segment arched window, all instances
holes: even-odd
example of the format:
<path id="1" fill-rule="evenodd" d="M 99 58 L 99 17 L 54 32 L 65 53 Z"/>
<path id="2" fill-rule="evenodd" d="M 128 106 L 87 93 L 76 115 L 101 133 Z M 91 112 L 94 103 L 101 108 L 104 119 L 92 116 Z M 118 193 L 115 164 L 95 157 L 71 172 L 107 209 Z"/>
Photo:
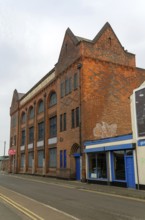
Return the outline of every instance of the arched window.
<path id="1" fill-rule="evenodd" d="M 57 97 L 55 92 L 52 92 L 50 96 L 50 98 L 49 107 L 50 107 L 56 104 L 57 102 Z"/>
<path id="2" fill-rule="evenodd" d="M 26 114 L 27 113 L 23 112 L 21 118 L 21 122 L 24 123 L 26 122 Z"/>
<path id="3" fill-rule="evenodd" d="M 29 119 L 33 119 L 34 117 L 34 108 L 31 106 L 29 109 Z"/>
<path id="4" fill-rule="evenodd" d="M 44 111 L 44 102 L 41 100 L 38 105 L 38 113 L 40 113 Z"/>

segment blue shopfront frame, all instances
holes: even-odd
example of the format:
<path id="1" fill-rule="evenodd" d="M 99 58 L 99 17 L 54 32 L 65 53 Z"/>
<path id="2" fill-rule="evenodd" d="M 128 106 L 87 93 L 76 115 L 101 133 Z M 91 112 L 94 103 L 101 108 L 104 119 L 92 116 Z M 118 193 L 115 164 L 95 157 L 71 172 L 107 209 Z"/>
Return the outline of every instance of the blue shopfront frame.
<path id="1" fill-rule="evenodd" d="M 127 165 L 126 163 L 127 159 L 126 150 L 133 150 L 135 147 L 135 143 L 132 142 L 132 135 L 123 135 L 125 136 L 121 136 L 112 138 L 107 138 L 102 140 L 90 141 L 85 142 L 84 146 L 91 146 L 87 148 L 84 151 L 87 155 L 95 153 L 103 152 L 107 153 L 108 151 L 110 154 L 110 164 L 111 170 L 110 168 L 110 173 L 112 177 L 111 180 L 109 180 L 108 173 L 107 171 L 107 179 L 105 178 L 100 178 L 102 179 L 95 177 L 97 178 L 92 178 L 89 169 L 89 167 L 90 165 L 88 160 L 88 168 L 87 166 L 88 172 L 88 180 L 101 181 L 106 181 L 122 183 L 128 186 L 128 180 L 129 182 L 127 175 Z M 125 179 L 123 180 L 115 179 L 114 159 L 114 157 L 113 152 L 116 151 L 120 151 L 120 150 L 124 151 L 124 157 L 125 175 Z M 134 163 L 133 154 L 132 157 L 133 165 L 132 170 L 134 176 Z M 135 188 L 135 181 L 134 179 L 133 187 L 131 188 Z M 125 141 L 129 142 L 127 141 L 130 140 L 130 143 L 125 143 Z M 110 146 L 106 146 L 104 145 L 108 145 L 109 142 L 110 144 Z M 117 142 L 115 146 L 113 142 Z M 100 147 L 97 146 L 98 145 L 100 145 Z M 124 143 L 121 142 L 124 141 Z M 94 144 L 96 147 L 95 146 L 93 147 Z"/>
<path id="2" fill-rule="evenodd" d="M 108 177 L 106 178 L 102 178 L 104 177 L 98 178 L 97 175 L 98 175 L 97 170 L 98 167 L 97 166 L 98 165 L 97 162 L 97 154 L 94 155 L 96 155 L 96 168 L 94 173 L 89 172 L 88 173 L 88 178 L 87 179 L 101 181 L 108 181 Z M 90 167 L 90 164 L 88 164 L 88 169 L 87 167 L 88 171 Z M 103 151 L 99 151 L 97 152 L 103 153 Z M 107 169 L 107 162 L 106 164 L 106 171 Z M 91 177 L 91 175 L 93 175 L 94 174 L 94 177 Z M 106 162 L 107 160 L 107 154 L 106 156 Z M 95 177 L 96 174 L 96 179 Z M 105 153 L 106 153 L 106 152 L 105 151 Z"/>

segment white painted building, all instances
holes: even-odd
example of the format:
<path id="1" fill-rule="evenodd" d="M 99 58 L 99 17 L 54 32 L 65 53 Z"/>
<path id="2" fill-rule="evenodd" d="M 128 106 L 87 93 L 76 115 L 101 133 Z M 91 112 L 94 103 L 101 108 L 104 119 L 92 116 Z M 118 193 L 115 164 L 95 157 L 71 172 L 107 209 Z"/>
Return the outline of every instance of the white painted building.
<path id="1" fill-rule="evenodd" d="M 136 167 L 136 171 L 138 183 L 139 188 L 141 189 L 145 189 L 145 81 L 141 86 L 133 91 L 133 93 L 131 97 L 131 113 L 132 123 L 133 139 L 137 140 L 136 141 L 136 160 L 137 162 Z"/>

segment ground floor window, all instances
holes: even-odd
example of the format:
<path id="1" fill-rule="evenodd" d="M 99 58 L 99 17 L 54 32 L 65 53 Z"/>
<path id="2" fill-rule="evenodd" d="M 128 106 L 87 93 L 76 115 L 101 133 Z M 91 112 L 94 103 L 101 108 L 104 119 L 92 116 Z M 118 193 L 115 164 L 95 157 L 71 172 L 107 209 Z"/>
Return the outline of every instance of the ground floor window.
<path id="1" fill-rule="evenodd" d="M 54 168 L 56 168 L 57 160 L 57 152 L 56 148 L 51 148 L 53 149 L 49 149 L 49 167 Z"/>
<path id="2" fill-rule="evenodd" d="M 60 168 L 66 168 L 67 166 L 67 151 L 65 150 L 60 150 Z"/>
<path id="3" fill-rule="evenodd" d="M 34 153 L 33 152 L 29 152 L 28 155 L 28 167 L 32 168 L 32 164 L 33 158 Z"/>
<path id="4" fill-rule="evenodd" d="M 115 180 L 123 180 L 127 179 L 125 177 L 125 160 L 124 158 L 125 154 L 124 150 L 120 151 L 114 151 L 113 154 L 114 170 L 114 176 Z"/>
<path id="5" fill-rule="evenodd" d="M 90 154 L 88 155 L 89 161 L 89 174 L 90 178 L 105 179 L 107 178 L 107 166 L 106 157 L 106 153 L 102 152 L 103 153 Z"/>
<path id="6" fill-rule="evenodd" d="M 25 155 L 23 154 L 21 154 L 21 168 L 24 168 L 25 159 Z"/>
<path id="7" fill-rule="evenodd" d="M 91 178 L 97 178 L 96 169 L 96 154 L 89 154 L 89 173 Z"/>
<path id="8" fill-rule="evenodd" d="M 106 153 L 98 153 L 97 156 L 97 178 L 107 178 L 107 170 L 106 157 Z"/>
<path id="9" fill-rule="evenodd" d="M 43 152 L 44 151 L 40 150 L 38 152 L 38 167 L 41 168 L 43 167 Z"/>

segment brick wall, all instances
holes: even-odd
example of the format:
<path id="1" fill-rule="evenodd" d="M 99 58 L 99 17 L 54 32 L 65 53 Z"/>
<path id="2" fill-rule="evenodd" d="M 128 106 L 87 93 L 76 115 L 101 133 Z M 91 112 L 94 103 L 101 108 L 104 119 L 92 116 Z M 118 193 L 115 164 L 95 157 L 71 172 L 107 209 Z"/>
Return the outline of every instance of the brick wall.
<path id="1" fill-rule="evenodd" d="M 145 79 L 145 70 L 139 71 L 138 69 L 121 65 L 114 64 L 109 62 L 92 59 L 84 58 L 83 64 L 82 77 L 82 111 L 83 125 L 82 123 L 83 131 L 83 140 L 95 139 L 118 135 L 126 134 L 131 132 L 130 100 L 129 98 L 132 93 L 133 89 L 137 88 Z M 99 133 L 99 128 L 101 130 Z"/>

